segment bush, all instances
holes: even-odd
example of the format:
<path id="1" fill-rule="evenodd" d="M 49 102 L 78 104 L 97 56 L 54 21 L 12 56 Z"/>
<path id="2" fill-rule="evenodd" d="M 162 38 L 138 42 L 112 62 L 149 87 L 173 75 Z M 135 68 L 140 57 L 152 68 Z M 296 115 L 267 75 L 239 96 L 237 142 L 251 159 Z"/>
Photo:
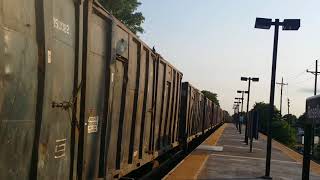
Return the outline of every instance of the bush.
<path id="1" fill-rule="evenodd" d="M 273 121 L 272 124 L 272 137 L 282 143 L 290 147 L 294 147 L 294 146 L 296 143 L 296 139 L 295 134 L 296 136 L 296 132 L 295 128 L 291 128 L 287 122 L 282 120 L 277 120 L 279 121 Z"/>
<path id="2" fill-rule="evenodd" d="M 273 118 L 271 123 L 272 137 L 282 143 L 290 147 L 294 146 L 296 142 L 296 130 L 290 126 L 288 122 L 292 123 L 296 120 L 290 120 L 295 118 L 291 115 L 284 116 L 284 118 L 281 117 L 279 110 L 274 107 L 274 112 L 275 114 Z M 260 103 L 256 103 L 254 107 L 254 110 L 258 111 L 259 117 L 259 131 L 262 132 L 266 133 L 267 129 L 267 122 L 269 119 L 269 104 L 268 104 L 261 102 Z"/>

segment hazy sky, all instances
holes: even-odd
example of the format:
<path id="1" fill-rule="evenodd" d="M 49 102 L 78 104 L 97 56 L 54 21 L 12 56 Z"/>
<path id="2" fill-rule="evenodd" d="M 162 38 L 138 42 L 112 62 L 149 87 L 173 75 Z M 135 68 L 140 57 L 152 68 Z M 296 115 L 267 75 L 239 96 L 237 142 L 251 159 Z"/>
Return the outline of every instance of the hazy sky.
<path id="1" fill-rule="evenodd" d="M 314 69 L 316 59 L 320 58 L 320 0 L 314 0 L 304 1 L 300 0 L 218 0 L 143 0 L 140 8 L 146 19 L 143 25 L 146 32 L 140 36 L 150 47 L 155 46 L 157 51 L 170 62 L 183 72 L 183 81 L 188 81 L 200 89 L 206 89 L 217 93 L 222 107 L 232 113 L 232 107 L 237 90 L 247 90 L 247 82 L 240 81 L 240 76 L 252 76 L 260 78 L 260 82 L 251 84 L 250 108 L 259 101 L 269 102 L 273 37 L 274 29 L 268 30 L 254 29 L 255 17 L 279 18 L 281 21 L 285 18 L 301 18 L 301 27 L 299 31 L 280 31 L 277 70 L 277 82 L 281 81 L 282 76 L 289 85 L 284 87 L 283 100 L 283 111 L 287 114 L 287 100 L 289 96 L 291 103 L 290 111 L 296 115 L 300 115 L 304 110 L 306 97 L 313 95 L 314 75 L 305 72 L 308 67 Z M 279 109 L 280 93 L 280 86 L 276 86 L 275 104 Z"/>

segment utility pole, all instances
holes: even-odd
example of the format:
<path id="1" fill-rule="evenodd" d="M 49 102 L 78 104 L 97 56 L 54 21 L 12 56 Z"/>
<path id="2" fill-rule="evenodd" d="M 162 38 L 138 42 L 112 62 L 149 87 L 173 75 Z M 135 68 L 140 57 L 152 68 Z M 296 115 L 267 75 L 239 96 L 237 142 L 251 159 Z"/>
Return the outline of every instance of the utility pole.
<path id="1" fill-rule="evenodd" d="M 320 74 L 320 72 L 318 72 L 318 60 L 316 60 L 315 69 L 315 71 L 309 71 L 307 68 L 306 72 L 311 73 L 315 76 L 314 92 L 314 95 L 318 94 L 317 93 L 317 75 Z M 314 142 L 314 124 L 312 124 L 311 140 L 311 150 L 313 156 Z"/>
<path id="2" fill-rule="evenodd" d="M 311 73 L 314 75 L 315 75 L 315 80 L 314 91 L 314 95 L 318 94 L 317 93 L 317 75 L 320 74 L 320 72 L 318 72 L 318 60 L 316 60 L 315 71 L 309 71 L 307 68 L 306 72 Z"/>
<path id="3" fill-rule="evenodd" d="M 288 83 L 284 83 L 283 80 L 283 76 L 281 82 L 282 83 L 275 83 L 281 86 L 281 90 L 280 101 L 280 115 L 282 115 L 282 98 L 283 90 L 283 86 L 288 85 Z"/>
<path id="4" fill-rule="evenodd" d="M 290 99 L 288 97 L 287 102 L 288 110 L 288 114 L 290 114 Z"/>

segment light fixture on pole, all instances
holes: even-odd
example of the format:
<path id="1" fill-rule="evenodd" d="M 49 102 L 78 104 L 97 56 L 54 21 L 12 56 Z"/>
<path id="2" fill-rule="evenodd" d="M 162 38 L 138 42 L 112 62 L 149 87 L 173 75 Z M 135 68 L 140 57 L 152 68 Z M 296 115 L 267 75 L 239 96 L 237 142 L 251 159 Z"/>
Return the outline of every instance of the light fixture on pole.
<path id="1" fill-rule="evenodd" d="M 272 66 L 270 95 L 270 99 L 269 106 L 270 116 L 268 121 L 267 122 L 267 133 L 268 137 L 267 142 L 267 148 L 266 167 L 265 174 L 264 178 L 269 179 L 271 179 L 270 174 L 271 149 L 271 144 L 272 136 L 270 128 L 270 124 L 272 119 L 274 115 L 274 94 L 275 88 L 276 68 L 277 56 L 278 42 L 279 26 L 282 26 L 282 30 L 298 30 L 300 27 L 300 19 L 286 19 L 282 22 L 279 21 L 279 19 L 275 19 L 275 21 L 272 21 L 272 19 L 266 18 L 256 18 L 255 24 L 255 28 L 262 29 L 270 29 L 272 25 L 275 26 L 274 37 L 273 53 Z"/>
<path id="2" fill-rule="evenodd" d="M 245 91 L 237 90 L 237 93 L 241 93 L 242 94 L 241 98 L 242 102 L 240 103 L 242 103 L 241 108 L 241 112 L 243 112 L 243 105 L 244 95 L 245 93 L 248 94 L 248 91 Z"/>

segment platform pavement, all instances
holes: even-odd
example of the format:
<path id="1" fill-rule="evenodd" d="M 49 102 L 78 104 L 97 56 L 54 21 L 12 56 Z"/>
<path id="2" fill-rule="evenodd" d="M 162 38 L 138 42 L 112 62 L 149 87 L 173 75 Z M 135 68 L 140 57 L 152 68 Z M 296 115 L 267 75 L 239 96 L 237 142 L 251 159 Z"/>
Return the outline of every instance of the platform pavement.
<path id="1" fill-rule="evenodd" d="M 249 146 L 243 143 L 244 137 L 243 133 L 240 135 L 233 124 L 225 124 L 206 140 L 202 145 L 212 145 L 223 146 L 223 151 L 219 152 L 206 149 L 201 145 L 196 149 L 182 162 L 171 172 L 166 177 L 166 179 L 211 179 L 215 180 L 234 179 L 248 180 L 252 179 L 263 179 L 259 177 L 264 176 L 265 166 L 266 144 L 266 138 L 263 137 L 258 140 L 253 142 L 253 152 L 249 153 Z M 302 168 L 302 164 L 300 160 L 292 158 L 291 152 L 284 151 L 282 145 L 278 143 L 272 147 L 271 176 L 277 180 L 282 180 L 301 179 Z M 313 180 L 320 179 L 320 172 L 315 169 L 311 173 L 309 178 Z"/>

